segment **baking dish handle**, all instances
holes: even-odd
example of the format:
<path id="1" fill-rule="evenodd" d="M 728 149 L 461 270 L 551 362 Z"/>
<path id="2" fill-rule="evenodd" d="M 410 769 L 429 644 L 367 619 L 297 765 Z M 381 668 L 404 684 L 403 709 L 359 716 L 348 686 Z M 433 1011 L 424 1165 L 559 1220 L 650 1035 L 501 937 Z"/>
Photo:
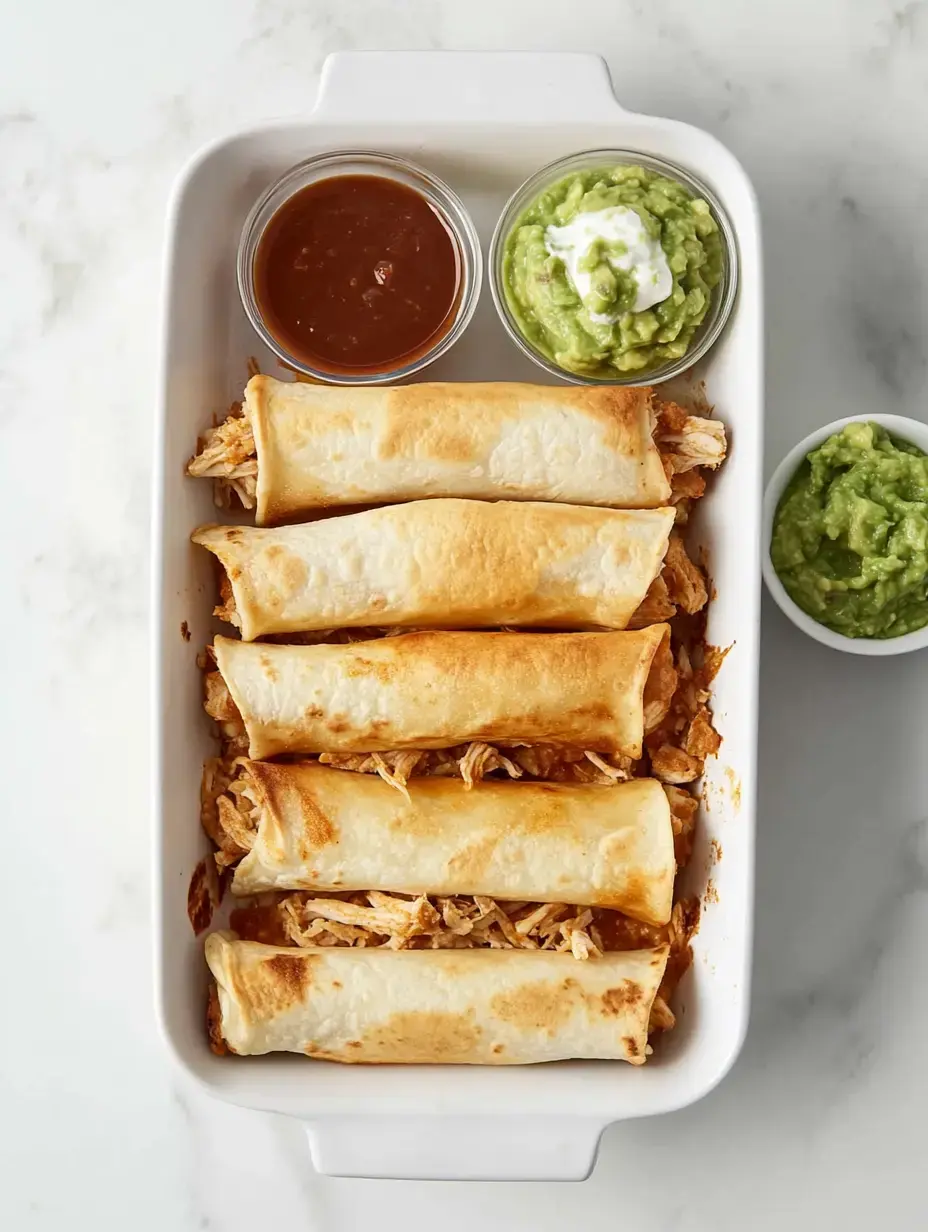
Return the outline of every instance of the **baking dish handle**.
<path id="1" fill-rule="evenodd" d="M 324 1175 L 359 1178 L 438 1180 L 535 1180 L 582 1181 L 592 1172 L 605 1122 L 585 1117 L 506 1116 L 489 1118 L 458 1116 L 389 1116 L 357 1118 L 335 1116 L 305 1123 L 315 1169 Z"/>
<path id="2" fill-rule="evenodd" d="M 384 124 L 414 124 L 476 122 L 496 120 L 502 104 L 508 120 L 531 124 L 547 124 L 603 118 L 621 113 L 604 59 L 592 53 L 530 52 L 413 51 L 395 52 L 352 51 L 329 54 L 324 64 L 314 118 L 347 124 L 363 122 L 369 125 L 373 115 Z"/>

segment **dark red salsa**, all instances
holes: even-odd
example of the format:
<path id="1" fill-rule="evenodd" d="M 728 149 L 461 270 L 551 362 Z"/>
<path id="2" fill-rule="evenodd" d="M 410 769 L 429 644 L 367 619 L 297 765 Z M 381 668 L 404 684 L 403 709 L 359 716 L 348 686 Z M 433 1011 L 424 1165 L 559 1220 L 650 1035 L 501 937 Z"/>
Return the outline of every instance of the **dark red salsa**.
<path id="1" fill-rule="evenodd" d="M 258 244 L 254 266 L 254 295 L 267 328 L 287 352 L 310 367 L 335 373 L 383 372 L 404 366 L 430 350 L 451 328 L 460 292 L 461 261 L 457 243 L 443 218 L 419 192 L 385 177 L 373 175 L 346 175 L 322 179 L 298 191 L 273 215 Z"/>

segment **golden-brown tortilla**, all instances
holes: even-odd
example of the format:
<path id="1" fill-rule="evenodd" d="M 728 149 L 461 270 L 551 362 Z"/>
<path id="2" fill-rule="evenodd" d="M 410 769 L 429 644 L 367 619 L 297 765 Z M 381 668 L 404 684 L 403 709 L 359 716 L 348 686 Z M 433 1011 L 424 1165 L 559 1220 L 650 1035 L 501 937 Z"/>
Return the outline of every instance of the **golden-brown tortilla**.
<path id="1" fill-rule="evenodd" d="M 245 724 L 252 759 L 284 753 L 345 753 L 446 748 L 469 741 L 545 743 L 640 758 L 644 733 L 645 690 L 656 655 L 670 637 L 667 624 L 632 632 L 568 634 L 421 632 L 357 643 L 296 646 L 257 644 L 215 637 L 214 650 L 218 669 Z"/>
<path id="2" fill-rule="evenodd" d="M 540 951 L 455 950 L 392 950 L 380 947 L 297 949 L 236 940 L 234 934 L 214 933 L 206 939 L 206 958 L 216 982 L 219 1003 L 212 1013 L 213 1044 L 247 1056 L 285 1050 L 324 1060 L 369 1063 L 521 1064 L 576 1058 L 622 1059 L 639 1066 L 646 1060 L 649 1015 L 666 966 L 668 947 L 608 954 L 581 962 L 569 955 Z"/>
<path id="3" fill-rule="evenodd" d="M 671 508 L 629 511 L 531 502 L 486 502 L 453 499 L 418 501 L 276 529 L 212 525 L 199 528 L 191 538 L 217 556 L 229 578 L 242 638 L 333 628 L 367 626 L 423 626 L 437 628 L 475 628 L 505 625 L 621 629 L 627 625 L 660 569 L 675 516 Z"/>
<path id="4" fill-rule="evenodd" d="M 386 388 L 334 387 L 276 380 L 259 374 L 247 383 L 243 408 L 254 435 L 258 464 L 256 515 L 258 525 L 272 525 L 321 506 L 383 503 L 437 497 L 538 500 L 629 508 L 654 508 L 668 503 L 671 488 L 653 438 L 650 388 L 545 386 L 519 383 L 418 383 Z"/>
<path id="5" fill-rule="evenodd" d="M 338 892 L 375 889 L 413 895 L 482 895 L 496 899 L 558 902 L 611 908 L 651 924 L 665 925 L 670 919 L 675 868 L 673 835 L 668 798 L 657 780 L 637 778 L 621 785 L 483 782 L 468 790 L 459 779 L 425 778 L 410 781 L 407 798 L 379 778 L 354 775 L 315 764 L 288 765 L 249 761 L 240 770 L 259 819 L 254 843 L 236 869 L 231 891 L 240 895 L 282 890 L 326 890 Z"/>

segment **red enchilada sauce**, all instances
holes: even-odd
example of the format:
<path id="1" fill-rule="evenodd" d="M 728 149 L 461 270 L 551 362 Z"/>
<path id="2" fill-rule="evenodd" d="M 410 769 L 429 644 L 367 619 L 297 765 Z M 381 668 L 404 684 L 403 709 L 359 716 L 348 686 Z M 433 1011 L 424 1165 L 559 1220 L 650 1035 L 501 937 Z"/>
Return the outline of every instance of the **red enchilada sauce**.
<path id="1" fill-rule="evenodd" d="M 335 373 L 385 372 L 406 365 L 430 350 L 450 329 L 459 297 L 461 265 L 457 244 L 445 221 L 421 194 L 384 176 L 346 175 L 319 180 L 296 193 L 271 217 L 257 248 L 253 274 L 256 302 L 269 331 L 288 352 L 310 367 Z"/>

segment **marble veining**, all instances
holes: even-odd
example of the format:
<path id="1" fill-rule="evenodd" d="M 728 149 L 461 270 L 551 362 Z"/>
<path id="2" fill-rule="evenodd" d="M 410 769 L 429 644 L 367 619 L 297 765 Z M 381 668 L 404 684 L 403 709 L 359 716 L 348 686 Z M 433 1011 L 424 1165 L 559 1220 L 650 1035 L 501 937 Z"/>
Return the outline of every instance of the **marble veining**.
<path id="1" fill-rule="evenodd" d="M 768 471 L 801 434 L 829 418 L 878 410 L 925 417 L 928 373 L 928 170 L 923 129 L 928 100 L 928 4 L 923 0 L 761 0 L 583 0 L 543 11 L 529 0 L 377 0 L 165 0 L 158 6 L 7 2 L 0 93 L 0 499 L 3 503 L 4 687 L 0 709 L 6 765 L 6 994 L 0 1021 L 0 1150 L 5 1228 L 239 1232 L 281 1226 L 336 1232 L 358 1228 L 561 1229 L 566 1215 L 581 1225 L 676 1232 L 925 1226 L 923 1033 L 928 1014 L 922 942 L 928 928 L 927 658 L 854 662 L 805 640 L 765 604 L 755 988 L 752 1029 L 734 1073 L 704 1102 L 672 1117 L 616 1126 L 606 1134 L 598 1170 L 585 1186 L 423 1185 L 328 1180 L 312 1174 L 302 1127 L 284 1119 L 217 1104 L 179 1078 L 157 1034 L 151 995 L 148 783 L 149 487 L 163 232 L 168 191 L 181 166 L 200 145 L 235 128 L 310 107 L 326 53 L 360 47 L 506 47 L 600 51 L 609 60 L 620 99 L 630 108 L 687 119 L 718 134 L 744 162 L 761 198 L 767 259 Z"/>

